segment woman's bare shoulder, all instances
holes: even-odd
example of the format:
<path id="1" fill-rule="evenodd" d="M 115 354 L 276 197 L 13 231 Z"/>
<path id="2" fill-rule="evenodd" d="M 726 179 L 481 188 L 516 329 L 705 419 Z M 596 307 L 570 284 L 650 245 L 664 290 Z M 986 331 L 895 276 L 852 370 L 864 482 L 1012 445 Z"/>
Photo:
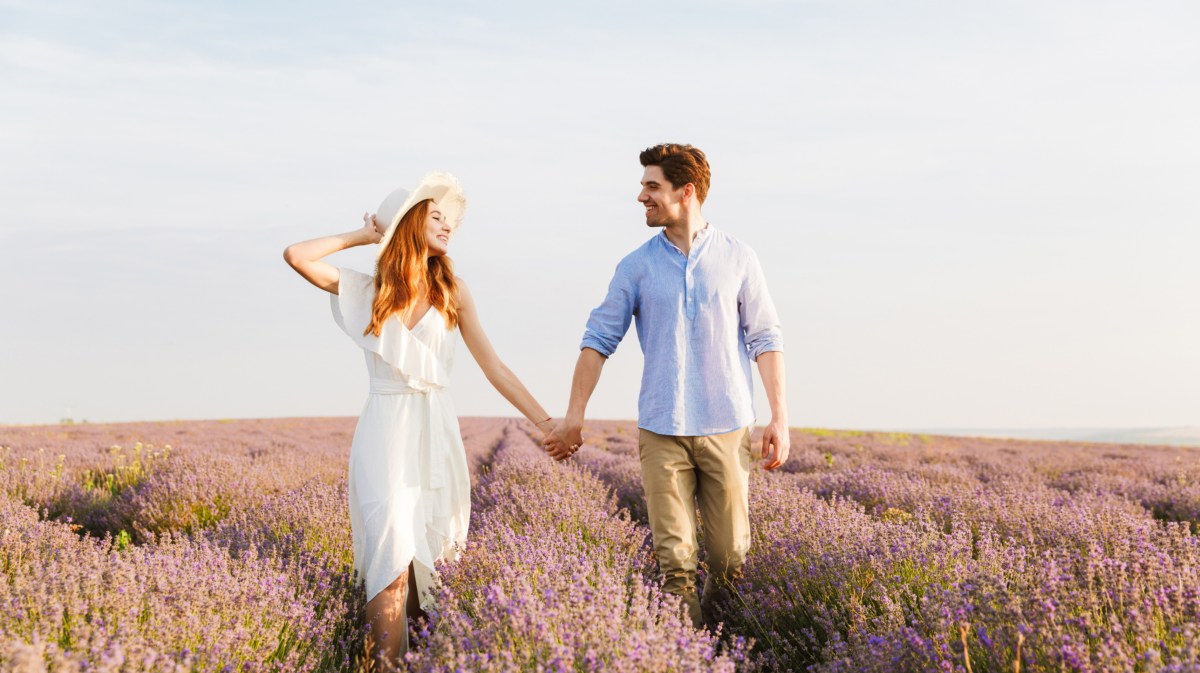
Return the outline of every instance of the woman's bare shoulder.
<path id="1" fill-rule="evenodd" d="M 462 277 L 455 275 L 455 290 L 456 298 L 460 306 L 466 303 L 473 303 L 473 298 L 470 289 L 466 281 Z"/>

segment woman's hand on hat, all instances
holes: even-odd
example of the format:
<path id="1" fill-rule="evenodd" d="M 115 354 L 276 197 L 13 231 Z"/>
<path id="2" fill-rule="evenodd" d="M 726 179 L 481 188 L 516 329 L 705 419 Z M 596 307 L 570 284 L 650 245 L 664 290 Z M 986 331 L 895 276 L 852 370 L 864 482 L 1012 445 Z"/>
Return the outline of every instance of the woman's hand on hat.
<path id="1" fill-rule="evenodd" d="M 366 238 L 368 243 L 379 243 L 382 239 L 384 232 L 376 220 L 375 214 L 369 213 L 364 213 L 363 217 L 364 225 L 362 231 Z"/>

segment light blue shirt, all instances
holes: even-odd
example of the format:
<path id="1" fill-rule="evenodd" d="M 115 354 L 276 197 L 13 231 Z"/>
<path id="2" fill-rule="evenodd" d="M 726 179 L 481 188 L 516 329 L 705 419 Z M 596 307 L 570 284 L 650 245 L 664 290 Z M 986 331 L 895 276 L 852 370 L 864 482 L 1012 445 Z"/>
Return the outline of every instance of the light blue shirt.
<path id="1" fill-rule="evenodd" d="M 709 225 L 698 233 L 687 256 L 660 232 L 619 262 L 604 301 L 591 313 L 581 346 L 611 357 L 634 319 L 645 360 L 639 400 L 639 427 L 663 435 L 700 436 L 725 433 L 754 423 L 751 361 L 764 352 L 784 350 L 781 328 L 757 258 L 751 248 Z"/>

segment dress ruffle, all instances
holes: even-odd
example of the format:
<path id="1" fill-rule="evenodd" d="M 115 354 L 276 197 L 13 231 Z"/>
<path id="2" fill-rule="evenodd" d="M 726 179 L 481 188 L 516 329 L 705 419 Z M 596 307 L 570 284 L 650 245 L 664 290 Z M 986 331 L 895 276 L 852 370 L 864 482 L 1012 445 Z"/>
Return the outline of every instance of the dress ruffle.
<path id="1" fill-rule="evenodd" d="M 417 389 L 433 387 L 438 388 L 447 388 L 449 378 L 441 365 L 437 356 L 429 347 L 418 339 L 394 315 L 388 322 L 378 337 L 362 333 L 370 323 L 374 296 L 374 279 L 370 276 L 354 270 L 341 268 L 338 294 L 331 296 L 331 308 L 336 323 L 354 342 L 367 351 L 374 352 L 395 369 L 403 373 L 410 386 Z"/>

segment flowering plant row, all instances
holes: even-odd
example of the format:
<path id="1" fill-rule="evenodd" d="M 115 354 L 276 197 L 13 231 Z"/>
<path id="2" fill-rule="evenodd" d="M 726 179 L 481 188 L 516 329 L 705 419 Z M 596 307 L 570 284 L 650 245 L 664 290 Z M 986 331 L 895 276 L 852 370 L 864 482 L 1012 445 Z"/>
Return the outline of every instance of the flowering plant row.
<path id="1" fill-rule="evenodd" d="M 404 667 L 414 671 L 653 671 L 1200 670 L 1200 450 L 932 437 L 795 429 L 793 458 L 778 472 L 751 475 L 752 547 L 732 600 L 720 606 L 721 629 L 715 634 L 686 626 L 674 598 L 659 593 L 640 480 L 636 426 L 627 422 L 589 424 L 586 444 L 569 463 L 553 463 L 541 453 L 527 424 L 506 419 L 462 419 L 462 430 L 474 478 L 472 531 L 458 561 L 443 567 L 437 606 Z M 259 421 L 5 427 L 0 435 L 0 669 L 24 671 L 345 671 L 361 669 L 363 594 L 352 573 L 344 470 L 354 419 L 280 419 Z"/>

